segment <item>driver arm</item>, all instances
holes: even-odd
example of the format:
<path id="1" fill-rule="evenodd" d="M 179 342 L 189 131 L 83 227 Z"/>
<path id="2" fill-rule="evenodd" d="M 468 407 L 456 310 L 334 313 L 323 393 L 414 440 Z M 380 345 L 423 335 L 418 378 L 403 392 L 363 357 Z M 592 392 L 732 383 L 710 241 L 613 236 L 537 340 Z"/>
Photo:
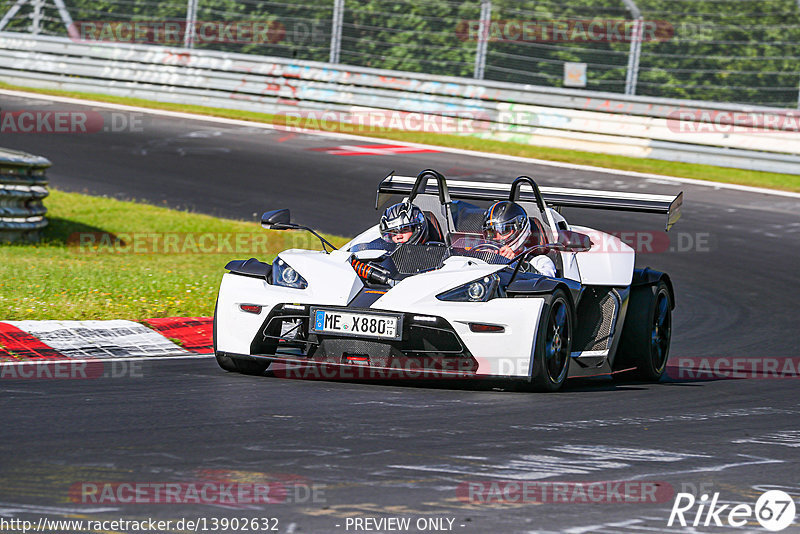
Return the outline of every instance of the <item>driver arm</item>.
<path id="1" fill-rule="evenodd" d="M 501 247 L 497 253 L 504 257 L 508 259 L 513 259 L 516 255 L 515 251 L 510 247 L 507 245 L 505 245 Z"/>
<path id="2" fill-rule="evenodd" d="M 545 255 L 537 255 L 526 262 L 530 268 L 545 276 L 552 277 L 556 277 L 556 269 L 555 264 L 552 259 Z"/>

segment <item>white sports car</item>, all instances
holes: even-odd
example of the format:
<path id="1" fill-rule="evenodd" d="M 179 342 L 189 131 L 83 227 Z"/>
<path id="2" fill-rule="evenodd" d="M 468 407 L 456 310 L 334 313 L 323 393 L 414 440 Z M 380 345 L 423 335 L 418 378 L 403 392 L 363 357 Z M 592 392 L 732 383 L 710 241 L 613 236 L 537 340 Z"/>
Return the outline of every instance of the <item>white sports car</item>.
<path id="1" fill-rule="evenodd" d="M 659 380 L 665 369 L 669 350 L 674 293 L 668 275 L 654 270 L 634 268 L 635 251 L 615 236 L 568 223 L 560 212 L 563 207 L 612 209 L 667 214 L 667 230 L 679 219 L 683 193 L 673 196 L 540 187 L 529 177 L 519 177 L 510 184 L 446 180 L 438 171 L 424 170 L 416 178 L 388 175 L 378 186 L 376 209 L 398 194 L 422 210 L 437 238 L 426 244 L 389 244 L 382 240 L 377 224 L 337 250 L 320 236 L 324 250 L 285 250 L 271 264 L 252 259 L 229 262 L 221 283 L 214 318 L 214 349 L 219 366 L 228 371 L 263 375 L 270 365 L 275 369 L 324 369 L 315 377 L 374 378 L 501 378 L 541 391 L 558 391 L 568 377 L 607 375 L 632 369 L 642 380 Z M 513 200 L 523 207 L 541 235 L 540 244 L 510 260 L 480 233 L 486 204 L 500 200 Z M 261 225 L 269 229 L 311 229 L 290 222 L 289 209 L 265 212 Z M 555 278 L 524 267 L 535 255 L 547 255 L 557 268 Z"/>

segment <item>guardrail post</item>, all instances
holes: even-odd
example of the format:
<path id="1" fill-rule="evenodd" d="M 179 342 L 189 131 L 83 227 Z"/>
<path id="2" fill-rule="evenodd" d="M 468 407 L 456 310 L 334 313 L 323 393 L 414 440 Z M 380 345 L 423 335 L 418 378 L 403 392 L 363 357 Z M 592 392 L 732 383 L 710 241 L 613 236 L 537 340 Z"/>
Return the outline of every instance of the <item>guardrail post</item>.
<path id="1" fill-rule="evenodd" d="M 344 7 L 344 0 L 334 0 L 334 7 L 332 19 L 330 51 L 329 62 L 331 63 L 340 63 L 340 56 Z"/>
<path id="2" fill-rule="evenodd" d="M 798 94 L 797 109 L 800 109 L 800 82 L 798 82 Z"/>
<path id="3" fill-rule="evenodd" d="M 797 109 L 800 109 L 800 80 L 798 83 L 798 94 Z M 799 11 L 800 9 L 800 0 L 797 0 L 797 5 Z M 2 25 L 0 25 L 0 30 L 2 27 Z"/>
<path id="4" fill-rule="evenodd" d="M 643 23 L 643 18 L 640 10 L 633 0 L 623 0 L 623 2 L 631 13 L 634 19 L 633 28 L 631 34 L 631 38 L 625 84 L 625 95 L 635 95 L 638 78 L 639 63 L 641 51 L 641 47 Z"/>
<path id="5" fill-rule="evenodd" d="M 474 74 L 474 78 L 480 80 L 484 79 L 486 59 L 488 51 L 488 38 L 492 7 L 491 0 L 481 0 L 481 6 L 477 46 L 476 51 Z"/>
<path id="6" fill-rule="evenodd" d="M 186 23 L 184 38 L 184 44 L 185 48 L 193 48 L 194 44 L 195 28 L 197 20 L 197 6 L 198 0 L 187 0 Z"/>
<path id="7" fill-rule="evenodd" d="M 51 162 L 45 158 L 13 150 L 0 149 L 0 242 L 36 241 L 40 238 L 39 231 L 47 226 L 46 209 L 41 201 L 49 194 L 46 188 L 47 180 L 45 173 Z"/>

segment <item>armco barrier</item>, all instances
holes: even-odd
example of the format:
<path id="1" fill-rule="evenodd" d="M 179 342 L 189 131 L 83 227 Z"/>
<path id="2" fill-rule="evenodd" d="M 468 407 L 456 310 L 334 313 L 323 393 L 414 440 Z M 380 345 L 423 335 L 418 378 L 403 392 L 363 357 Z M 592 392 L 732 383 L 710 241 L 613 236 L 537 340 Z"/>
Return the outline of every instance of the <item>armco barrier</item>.
<path id="1" fill-rule="evenodd" d="M 662 99 L 446 77 L 259 56 L 159 46 L 81 42 L 63 38 L 0 32 L 0 80 L 20 85 L 55 88 L 277 114 L 297 110 L 330 110 L 346 113 L 374 109 L 456 116 L 471 113 L 480 118 L 481 128 L 460 134 L 537 145 L 647 158 L 700 163 L 766 171 L 800 174 L 800 117 L 789 110 L 670 99 Z M 757 114 L 754 132 L 749 128 L 750 114 Z"/>
<path id="2" fill-rule="evenodd" d="M 27 241 L 34 241 L 39 239 L 39 231 L 47 225 L 46 210 L 41 201 L 48 195 L 45 171 L 52 164 L 45 158 L 7 149 L 0 149 L 0 242 Z"/>

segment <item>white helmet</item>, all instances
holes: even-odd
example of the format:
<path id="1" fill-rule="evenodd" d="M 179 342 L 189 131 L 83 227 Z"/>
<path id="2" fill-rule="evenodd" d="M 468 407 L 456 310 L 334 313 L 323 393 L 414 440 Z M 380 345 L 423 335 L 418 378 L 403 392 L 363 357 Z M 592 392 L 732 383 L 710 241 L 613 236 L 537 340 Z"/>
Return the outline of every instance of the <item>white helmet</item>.
<path id="1" fill-rule="evenodd" d="M 385 211 L 381 218 L 379 226 L 382 238 L 386 241 L 392 243 L 395 235 L 409 232 L 413 233 L 410 238 L 404 243 L 417 244 L 424 243 L 427 238 L 428 230 L 428 225 L 426 217 L 419 208 L 408 202 L 402 202 L 389 207 Z"/>

